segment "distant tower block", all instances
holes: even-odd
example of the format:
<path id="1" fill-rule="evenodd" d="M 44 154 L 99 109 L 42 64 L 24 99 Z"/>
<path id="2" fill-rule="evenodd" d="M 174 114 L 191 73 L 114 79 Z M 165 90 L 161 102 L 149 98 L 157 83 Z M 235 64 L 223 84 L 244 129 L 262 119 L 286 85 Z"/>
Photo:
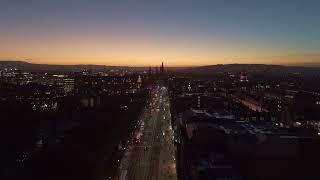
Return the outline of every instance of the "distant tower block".
<path id="1" fill-rule="evenodd" d="M 142 83 L 142 79 L 140 75 L 139 74 L 137 82 L 138 86 L 138 88 L 140 88 Z"/>
<path id="2" fill-rule="evenodd" d="M 242 72 L 240 76 L 240 82 L 248 82 L 249 80 L 248 81 L 248 76 L 246 72 Z"/>

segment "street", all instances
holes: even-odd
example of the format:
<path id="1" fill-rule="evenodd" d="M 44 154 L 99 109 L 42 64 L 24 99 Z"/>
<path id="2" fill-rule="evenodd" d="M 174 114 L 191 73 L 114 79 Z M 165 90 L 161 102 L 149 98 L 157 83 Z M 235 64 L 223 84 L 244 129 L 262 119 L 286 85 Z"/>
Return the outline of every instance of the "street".
<path id="1" fill-rule="evenodd" d="M 171 125 L 171 121 L 169 103 L 168 92 L 165 87 L 156 87 L 151 92 L 151 97 L 139 121 L 139 129 L 135 134 L 130 145 L 120 163 L 120 180 L 124 179 L 135 180 L 148 180 L 177 179 L 176 175 L 175 158 L 174 135 Z"/>

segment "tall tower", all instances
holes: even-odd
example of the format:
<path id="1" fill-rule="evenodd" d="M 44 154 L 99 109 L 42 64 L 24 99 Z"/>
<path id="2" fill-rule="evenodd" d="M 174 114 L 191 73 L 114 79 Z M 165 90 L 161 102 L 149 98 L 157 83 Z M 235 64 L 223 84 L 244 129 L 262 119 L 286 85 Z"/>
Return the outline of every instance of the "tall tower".
<path id="1" fill-rule="evenodd" d="M 160 72 L 162 74 L 164 74 L 164 66 L 163 61 L 161 65 Z"/>

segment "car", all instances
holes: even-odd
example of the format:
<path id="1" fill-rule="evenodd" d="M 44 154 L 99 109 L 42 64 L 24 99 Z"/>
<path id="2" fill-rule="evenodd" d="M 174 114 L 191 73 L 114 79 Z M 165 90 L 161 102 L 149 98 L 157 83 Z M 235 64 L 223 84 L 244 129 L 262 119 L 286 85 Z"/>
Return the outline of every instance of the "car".
<path id="1" fill-rule="evenodd" d="M 134 143 L 137 144 L 138 144 L 142 141 L 139 139 L 134 139 Z"/>

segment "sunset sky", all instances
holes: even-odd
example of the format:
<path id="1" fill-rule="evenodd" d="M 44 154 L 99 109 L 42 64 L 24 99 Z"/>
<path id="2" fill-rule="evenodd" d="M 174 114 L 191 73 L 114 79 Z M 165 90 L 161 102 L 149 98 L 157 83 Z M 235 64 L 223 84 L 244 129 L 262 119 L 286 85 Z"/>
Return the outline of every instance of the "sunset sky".
<path id="1" fill-rule="evenodd" d="M 33 63 L 62 64 L 92 64 L 115 65 L 146 66 L 159 65 L 163 59 L 168 66 L 185 66 L 236 63 L 296 64 L 305 63 L 320 63 L 320 1 L 316 0 L 85 0 L 0 0 L 0 60 L 26 60 Z"/>

